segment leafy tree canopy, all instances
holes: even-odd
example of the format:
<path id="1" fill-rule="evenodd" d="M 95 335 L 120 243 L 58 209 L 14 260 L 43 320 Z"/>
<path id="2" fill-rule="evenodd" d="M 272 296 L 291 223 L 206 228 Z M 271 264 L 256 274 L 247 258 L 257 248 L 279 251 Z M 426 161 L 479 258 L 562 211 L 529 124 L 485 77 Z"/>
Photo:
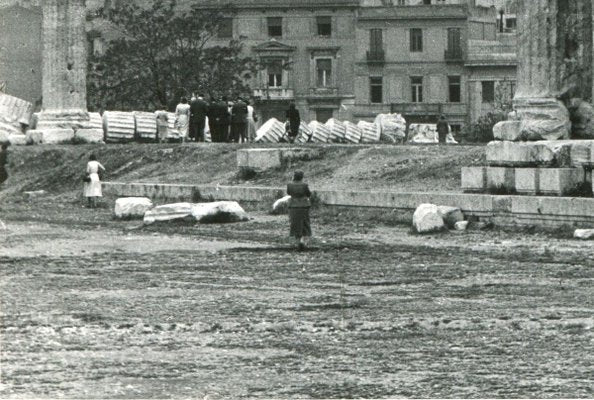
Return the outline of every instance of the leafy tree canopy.
<path id="1" fill-rule="evenodd" d="M 215 40 L 225 18 L 233 13 L 233 8 L 229 5 L 214 9 L 205 9 L 195 5 L 187 11 L 179 8 L 174 0 L 154 0 L 148 3 L 144 1 L 141 7 L 132 1 L 126 2 L 111 10 L 99 10 L 98 17 L 106 20 L 115 38 L 106 44 L 106 52 L 89 56 L 88 101 L 90 109 L 152 110 L 164 107 L 173 109 L 181 97 L 196 91 L 218 97 L 224 95 L 249 95 L 250 88 L 247 83 L 256 70 L 256 63 L 242 52 L 243 45 L 239 40 L 231 39 L 223 45 L 221 40 Z"/>

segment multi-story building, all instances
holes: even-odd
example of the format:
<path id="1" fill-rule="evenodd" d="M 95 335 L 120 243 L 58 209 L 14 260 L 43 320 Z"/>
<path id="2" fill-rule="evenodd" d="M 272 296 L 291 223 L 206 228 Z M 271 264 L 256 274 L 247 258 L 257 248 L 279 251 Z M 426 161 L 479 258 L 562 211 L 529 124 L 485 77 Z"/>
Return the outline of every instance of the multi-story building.
<path id="1" fill-rule="evenodd" d="M 484 112 L 491 111 L 491 107 L 482 103 L 493 103 L 486 91 L 495 80 L 515 81 L 515 51 L 502 57 L 498 56 L 479 58 L 484 54 L 476 49 L 490 45 L 495 52 L 500 38 L 497 33 L 497 8 L 479 6 L 472 0 L 362 0 L 357 19 L 357 61 L 355 65 L 355 85 L 356 101 L 354 115 L 359 118 L 372 118 L 379 112 L 397 112 L 403 114 L 408 122 L 435 122 L 441 113 L 446 115 L 454 130 L 458 130 L 465 124 L 476 119 Z M 488 80 L 484 93 L 482 84 L 476 85 L 476 81 Z"/>
<path id="2" fill-rule="evenodd" d="M 348 120 L 373 119 L 378 112 L 396 112 L 404 114 L 409 122 L 434 121 L 440 113 L 446 114 L 455 129 L 478 118 L 481 114 L 492 110 L 499 80 L 512 85 L 515 78 L 515 63 L 514 34 L 498 30 L 499 2 L 506 4 L 511 0 L 277 0 L 273 1 L 263 0 L 178 0 L 181 5 L 197 4 L 203 7 L 216 7 L 230 2 L 234 7 L 233 13 L 227 16 L 213 44 L 219 44 L 233 38 L 241 40 L 245 49 L 260 65 L 258 73 L 250 82 L 256 107 L 263 121 L 271 117 L 282 119 L 290 101 L 295 101 L 303 119 L 325 121 L 332 117 Z M 2 67 L 9 73 L 11 93 L 33 101 L 40 97 L 40 87 L 37 83 L 26 90 L 24 75 L 29 65 L 35 72 L 34 83 L 40 80 L 40 57 L 32 57 L 39 47 L 17 66 Z M 8 0 L 12 6 L 35 11 L 32 15 L 21 10 L 14 23 L 20 26 L 27 26 L 31 43 L 39 42 L 40 31 L 34 28 L 40 24 L 39 0 Z M 104 43 L 95 22 L 88 22 L 91 35 L 90 51 L 100 51 Z M 116 5 L 118 0 L 86 0 L 89 8 Z M 1 44 L 22 53 L 18 43 L 24 39 L 12 36 Z M 0 13 L 7 13 L 8 8 L 0 9 Z"/>
<path id="3" fill-rule="evenodd" d="M 325 121 L 332 117 L 350 119 L 348 112 L 354 102 L 353 79 L 353 68 L 355 52 L 355 16 L 360 0 L 276 0 L 272 2 L 264 0 L 243 0 L 231 2 L 236 11 L 226 22 L 227 26 L 218 40 L 224 41 L 232 37 L 243 40 L 244 47 L 260 65 L 258 73 L 251 83 L 256 104 L 263 120 L 274 117 L 284 120 L 289 102 L 294 101 L 300 110 L 303 119 Z M 205 7 L 221 3 L 216 1 L 199 3 Z"/>

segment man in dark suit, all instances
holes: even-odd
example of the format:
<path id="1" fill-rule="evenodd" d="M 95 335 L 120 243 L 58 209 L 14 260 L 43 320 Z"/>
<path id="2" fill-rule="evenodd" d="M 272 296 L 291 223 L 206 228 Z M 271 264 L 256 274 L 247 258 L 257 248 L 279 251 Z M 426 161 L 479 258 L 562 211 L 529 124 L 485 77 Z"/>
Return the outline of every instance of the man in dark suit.
<path id="1" fill-rule="evenodd" d="M 208 111 L 208 105 L 204 99 L 202 94 L 199 94 L 198 97 L 191 101 L 190 106 L 190 131 L 189 133 L 190 139 L 193 139 L 198 142 L 204 142 L 204 137 L 205 121 Z"/>
<path id="2" fill-rule="evenodd" d="M 229 114 L 227 102 L 227 99 L 224 95 L 223 98 L 215 103 L 211 104 L 210 112 L 212 116 L 212 120 L 214 130 L 210 131 L 213 136 L 213 142 L 225 142 L 227 138 L 228 133 L 229 121 Z"/>
<path id="3" fill-rule="evenodd" d="M 246 141 L 247 124 L 248 122 L 247 118 L 248 112 L 247 104 L 239 97 L 232 107 L 231 116 L 231 132 L 232 134 L 231 141 L 238 143 L 240 142 L 240 137 L 242 142 Z"/>
<path id="4" fill-rule="evenodd" d="M 438 135 L 438 141 L 441 145 L 446 143 L 446 139 L 449 132 L 449 125 L 446 119 L 445 115 L 441 114 L 439 121 L 437 123 L 436 128 Z"/>

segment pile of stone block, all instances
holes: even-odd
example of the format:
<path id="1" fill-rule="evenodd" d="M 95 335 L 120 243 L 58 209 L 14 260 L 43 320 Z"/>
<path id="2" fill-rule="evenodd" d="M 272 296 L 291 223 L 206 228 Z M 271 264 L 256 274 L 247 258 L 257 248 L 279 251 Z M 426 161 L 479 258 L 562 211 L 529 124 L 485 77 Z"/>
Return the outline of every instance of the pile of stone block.
<path id="1" fill-rule="evenodd" d="M 317 143 L 328 143 L 331 131 L 326 125 L 314 120 L 310 122 L 309 127 L 312 133 L 311 141 Z"/>
<path id="2" fill-rule="evenodd" d="M 157 124 L 157 118 L 155 113 L 145 112 L 134 112 L 135 128 L 135 136 L 139 139 L 145 141 L 157 141 L 158 137 Z"/>
<path id="3" fill-rule="evenodd" d="M 488 144 L 486 151 L 486 166 L 466 167 L 462 169 L 462 187 L 464 191 L 482 193 L 490 192 L 497 193 L 513 193 L 529 195 L 547 195 L 564 196 L 578 194 L 580 190 L 592 190 L 592 169 L 594 165 L 594 140 L 553 140 L 549 141 L 521 142 L 495 141 Z"/>
<path id="4" fill-rule="evenodd" d="M 378 114 L 375 119 L 375 123 L 379 128 L 382 141 L 393 143 L 402 143 L 406 138 L 406 120 L 400 114 L 394 113 L 389 114 Z"/>
<path id="5" fill-rule="evenodd" d="M 346 129 L 344 122 L 333 118 L 332 118 L 327 121 L 325 125 L 329 128 L 330 131 L 329 142 L 338 143 L 342 143 L 346 141 L 345 137 Z"/>
<path id="6" fill-rule="evenodd" d="M 430 144 L 439 142 L 436 124 L 410 124 L 409 129 L 408 142 L 416 144 Z M 458 143 L 454 138 L 450 130 L 446 138 L 446 143 L 451 144 L 456 144 Z"/>
<path id="7" fill-rule="evenodd" d="M 24 100 L 2 93 L 0 93 L 0 142 L 9 142 L 14 145 L 22 145 L 26 144 L 26 138 L 23 132 L 23 127 L 30 125 L 33 108 L 32 104 Z"/>
<path id="8" fill-rule="evenodd" d="M 375 143 L 380 141 L 381 133 L 381 129 L 379 125 L 375 123 L 372 123 L 364 121 L 358 121 L 357 125 L 361 131 L 361 136 L 360 143 Z"/>
<path id="9" fill-rule="evenodd" d="M 285 134 L 285 124 L 279 121 L 275 118 L 272 118 L 267 121 L 258 129 L 256 133 L 256 137 L 255 141 L 265 143 L 278 143 Z"/>
<path id="10" fill-rule="evenodd" d="M 132 112 L 106 111 L 103 115 L 103 124 L 106 142 L 125 142 L 134 141 L 136 129 L 135 116 L 133 112 Z"/>

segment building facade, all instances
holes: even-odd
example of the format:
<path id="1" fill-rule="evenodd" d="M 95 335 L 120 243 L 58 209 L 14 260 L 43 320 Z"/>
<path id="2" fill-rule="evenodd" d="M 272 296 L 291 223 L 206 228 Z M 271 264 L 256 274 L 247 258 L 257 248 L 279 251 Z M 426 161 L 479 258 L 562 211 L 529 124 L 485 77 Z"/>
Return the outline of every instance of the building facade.
<path id="1" fill-rule="evenodd" d="M 474 0 L 363 0 L 358 11 L 356 32 L 357 40 L 357 61 L 355 65 L 355 90 L 357 94 L 354 114 L 356 118 L 371 119 L 380 112 L 400 112 L 409 123 L 435 122 L 442 113 L 450 122 L 455 132 L 467 123 L 475 121 L 483 114 L 494 110 L 496 101 L 486 91 L 499 81 L 508 82 L 512 91 L 515 78 L 515 49 L 511 49 L 514 33 L 498 34 L 497 8 L 477 5 Z M 504 38 L 509 47 L 499 45 Z M 486 54 L 487 49 L 496 53 Z"/>
<path id="2" fill-rule="evenodd" d="M 348 113 L 354 103 L 353 68 L 355 52 L 355 36 L 356 12 L 359 0 L 276 1 L 252 0 L 232 3 L 237 10 L 229 19 L 225 34 L 217 40 L 241 39 L 245 48 L 258 63 L 259 69 L 251 84 L 255 105 L 263 121 L 273 116 L 284 121 L 289 102 L 295 102 L 303 119 L 325 121 L 330 118 L 350 119 L 352 115 Z"/>
<path id="3" fill-rule="evenodd" d="M 434 122 L 440 114 L 446 114 L 455 130 L 495 108 L 494 94 L 501 81 L 512 88 L 515 80 L 515 36 L 510 28 L 500 33 L 498 0 L 274 0 L 231 0 L 235 11 L 226 18 L 214 45 L 237 39 L 244 43 L 244 50 L 258 62 L 259 70 L 250 83 L 254 102 L 262 121 L 272 117 L 283 120 L 289 102 L 295 102 L 304 120 L 317 120 L 324 122 L 331 117 L 345 120 L 372 119 L 380 112 L 399 112 L 410 122 Z M 9 78 L 10 93 L 34 102 L 40 95 L 40 84 L 27 86 L 24 72 L 29 66 L 35 71 L 41 71 L 41 49 L 32 49 L 17 68 L 0 58 L 0 79 Z M 33 11 L 32 16 L 21 10 L 18 24 L 24 26 L 39 26 L 38 0 L 12 0 L 12 7 Z M 40 30 L 30 29 L 19 34 L 24 38 L 12 37 L 0 43 L 7 48 L 18 49 L 22 41 L 34 43 L 40 35 Z M 96 21 L 89 21 L 89 51 L 100 51 L 107 43 L 102 37 Z M 102 6 L 117 6 L 117 0 L 86 0 L 90 12 Z M 200 0 L 201 7 L 217 7 L 223 2 L 216 0 Z M 181 5 L 196 4 L 195 0 L 178 1 Z M 36 75 L 34 82 L 40 81 L 40 75 Z"/>

